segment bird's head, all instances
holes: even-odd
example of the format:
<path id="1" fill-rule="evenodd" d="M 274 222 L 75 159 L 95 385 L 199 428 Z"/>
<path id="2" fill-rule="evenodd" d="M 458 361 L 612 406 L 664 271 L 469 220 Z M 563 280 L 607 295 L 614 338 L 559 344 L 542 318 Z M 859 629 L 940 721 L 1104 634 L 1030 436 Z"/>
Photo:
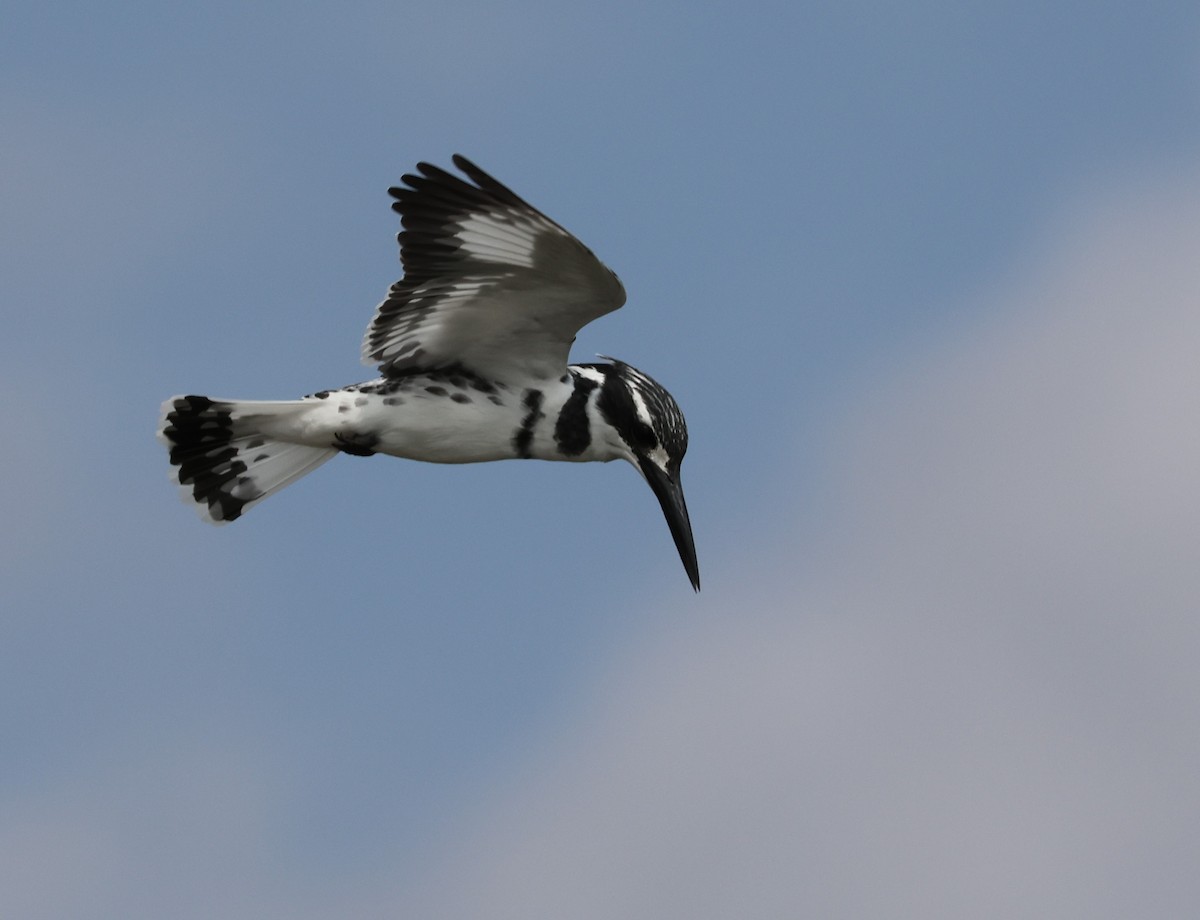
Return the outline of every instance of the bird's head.
<path id="1" fill-rule="evenodd" d="M 693 536 L 680 478 L 680 467 L 688 445 L 687 424 L 674 398 L 653 379 L 625 363 L 609 358 L 612 364 L 599 366 L 605 377 L 596 405 L 602 417 L 620 438 L 625 456 L 642 474 L 658 499 L 693 589 L 699 591 L 699 571 Z"/>

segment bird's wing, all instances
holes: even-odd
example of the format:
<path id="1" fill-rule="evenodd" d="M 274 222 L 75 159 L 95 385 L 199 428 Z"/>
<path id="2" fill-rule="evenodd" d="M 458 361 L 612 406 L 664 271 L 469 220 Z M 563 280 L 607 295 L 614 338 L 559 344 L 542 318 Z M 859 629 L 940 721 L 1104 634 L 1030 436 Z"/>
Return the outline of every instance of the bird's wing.
<path id="1" fill-rule="evenodd" d="M 402 187 L 389 189 L 404 229 L 398 235 L 404 274 L 377 309 L 363 341 L 363 363 L 378 363 L 385 376 L 460 364 L 481 375 L 497 378 L 528 376 L 545 379 L 564 375 L 569 348 L 578 330 L 593 319 L 619 308 L 626 298 L 619 278 L 575 237 L 462 156 L 452 160 L 471 182 L 424 162 L 417 165 L 418 175 L 404 175 Z"/>

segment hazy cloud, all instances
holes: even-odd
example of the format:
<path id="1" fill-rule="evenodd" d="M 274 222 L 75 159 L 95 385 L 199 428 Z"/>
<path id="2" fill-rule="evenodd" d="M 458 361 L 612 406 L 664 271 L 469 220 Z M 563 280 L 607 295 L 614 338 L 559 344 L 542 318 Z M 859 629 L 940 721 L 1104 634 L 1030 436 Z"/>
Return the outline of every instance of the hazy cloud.
<path id="1" fill-rule="evenodd" d="M 744 581 L 728 571 L 675 631 L 613 667 L 588 712 L 448 859 L 422 908 L 440 916 L 532 917 L 1027 916 L 1086 917 L 1179 916 L 1200 897 L 1193 867 L 1200 856 L 1200 768 L 1197 599 L 1200 595 L 1200 364 L 1200 178 L 1188 175 L 1078 208 L 1041 240 L 1040 252 L 986 299 L 995 306 L 984 326 L 949 335 L 853 418 L 830 450 L 848 463 L 837 488 L 828 543 L 763 548 L 773 565 Z"/>

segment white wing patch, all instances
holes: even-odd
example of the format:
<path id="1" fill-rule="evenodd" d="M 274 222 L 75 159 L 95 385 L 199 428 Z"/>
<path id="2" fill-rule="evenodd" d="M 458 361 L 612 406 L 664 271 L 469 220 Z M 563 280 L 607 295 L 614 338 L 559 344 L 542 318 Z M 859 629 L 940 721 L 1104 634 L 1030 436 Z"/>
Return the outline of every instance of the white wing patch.
<path id="1" fill-rule="evenodd" d="M 534 267 L 535 230 L 498 215 L 484 213 L 470 215 L 460 224 L 460 228 L 454 235 L 460 242 L 465 253 L 480 261 L 530 268 Z"/>

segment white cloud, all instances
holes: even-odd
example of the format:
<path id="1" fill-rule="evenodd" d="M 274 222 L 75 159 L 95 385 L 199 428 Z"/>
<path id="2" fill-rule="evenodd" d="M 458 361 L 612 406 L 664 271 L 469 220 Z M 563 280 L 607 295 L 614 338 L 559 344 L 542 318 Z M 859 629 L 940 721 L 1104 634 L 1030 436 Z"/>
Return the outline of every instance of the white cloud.
<path id="1" fill-rule="evenodd" d="M 1070 917 L 1181 916 L 1200 896 L 1193 865 L 1200 856 L 1200 677 L 1200 479 L 1200 178 L 1191 174 L 1078 209 L 1043 242 L 1044 253 L 989 298 L 993 318 L 969 334 L 948 336 L 852 421 L 832 449 L 847 460 L 830 544 L 775 547 L 770 566 L 713 576 L 701 612 L 681 609 L 676 630 L 614 665 L 592 711 L 536 763 L 446 860 L 419 908 L 422 915 L 509 917 Z"/>

